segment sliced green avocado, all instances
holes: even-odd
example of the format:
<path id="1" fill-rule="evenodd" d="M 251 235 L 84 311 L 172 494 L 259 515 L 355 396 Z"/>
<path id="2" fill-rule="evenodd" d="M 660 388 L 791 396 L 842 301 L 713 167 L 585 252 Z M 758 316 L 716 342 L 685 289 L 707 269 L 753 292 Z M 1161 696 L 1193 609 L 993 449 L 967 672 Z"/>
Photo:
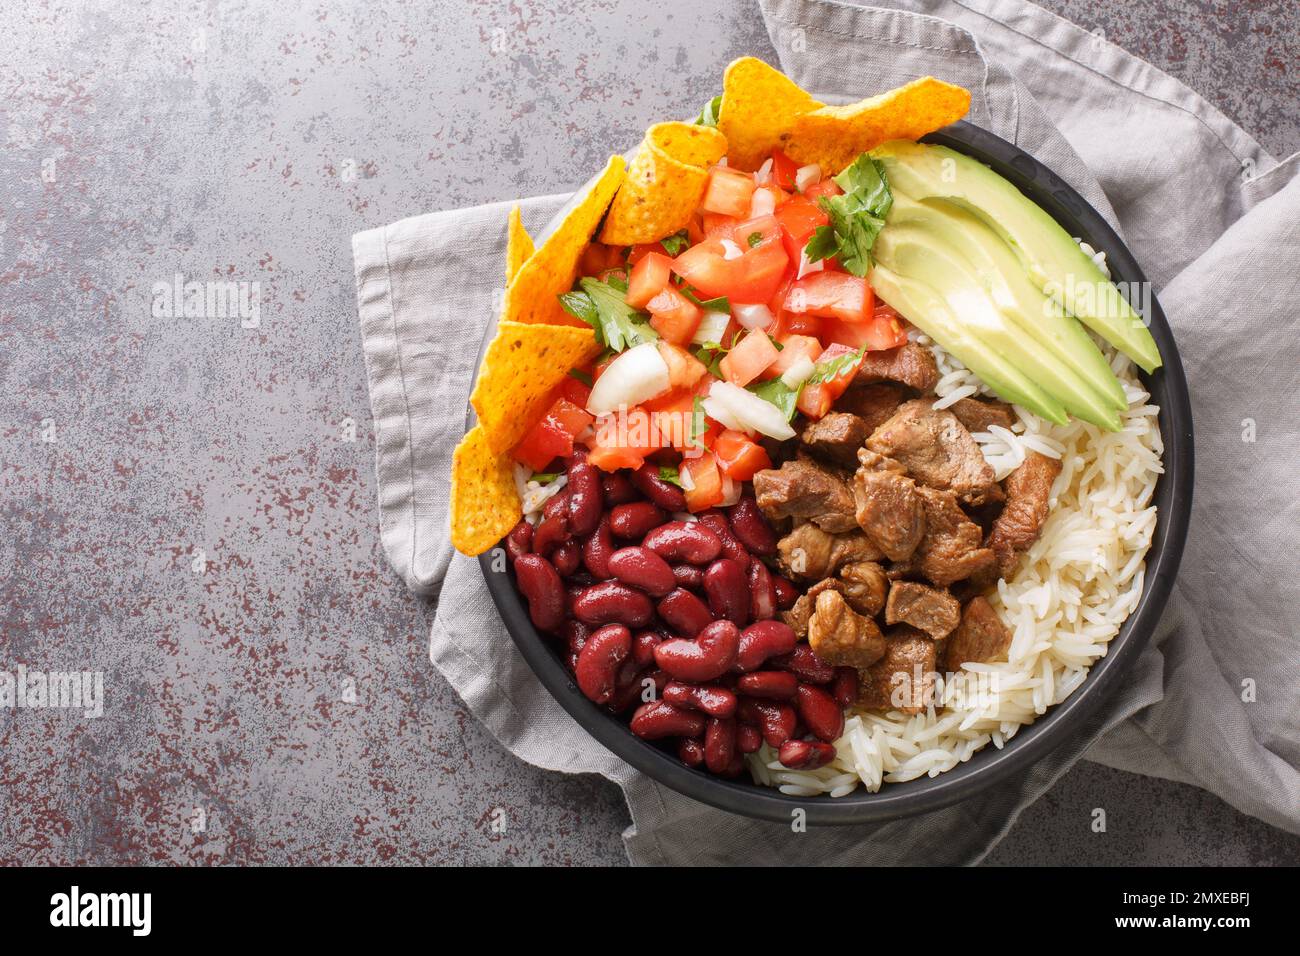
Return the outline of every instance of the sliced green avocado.
<path id="1" fill-rule="evenodd" d="M 1015 383 L 1021 395 L 1012 399 L 1049 420 L 1063 422 L 1067 420 L 1060 410 L 1113 431 L 1121 426 L 1117 414 L 1090 385 L 1050 349 L 1043 347 L 1002 309 L 987 287 L 987 279 L 954 244 L 955 232 L 916 224 L 900 224 L 891 220 L 877 240 L 872 252 L 879 264 L 910 284 L 902 287 L 913 301 L 918 297 L 914 287 L 922 286 L 946 304 L 945 316 L 950 315 L 966 329 L 965 341 L 950 342 L 950 329 L 936 325 L 929 315 L 914 319 L 879 289 L 880 296 L 956 355 L 1005 398 L 995 381 L 985 377 L 978 365 L 988 366 L 998 359 L 1016 370 L 1025 382 Z M 1009 377 L 1005 371 L 998 371 L 1002 379 Z M 1030 402 L 1022 400 L 1027 391 Z"/>
<path id="2" fill-rule="evenodd" d="M 941 200 L 921 203 L 897 192 L 888 219 L 888 228 L 908 225 L 923 229 L 968 261 L 979 281 L 1005 315 L 1018 326 L 1040 347 L 1048 351 L 1071 375 L 1086 384 L 1087 390 L 1082 392 L 1074 382 L 1067 389 L 1078 393 L 1080 402 L 1097 407 L 1097 415 L 1107 423 L 1115 419 L 1106 409 L 1122 412 L 1129 406 L 1120 382 L 1090 336 L 1074 317 L 1067 315 L 1025 276 L 1023 267 L 999 235 L 963 207 Z M 1043 382 L 1075 414 L 1097 424 L 1103 423 L 1072 409 L 1066 395 Z"/>
<path id="3" fill-rule="evenodd" d="M 979 162 L 945 147 L 892 140 L 870 152 L 884 164 L 890 188 L 919 201 L 946 200 L 970 210 L 1003 238 L 1021 261 L 1032 282 L 1149 373 L 1162 364 L 1158 349 L 1146 325 L 1078 244 L 1043 210 L 1017 190 L 1015 186 Z"/>

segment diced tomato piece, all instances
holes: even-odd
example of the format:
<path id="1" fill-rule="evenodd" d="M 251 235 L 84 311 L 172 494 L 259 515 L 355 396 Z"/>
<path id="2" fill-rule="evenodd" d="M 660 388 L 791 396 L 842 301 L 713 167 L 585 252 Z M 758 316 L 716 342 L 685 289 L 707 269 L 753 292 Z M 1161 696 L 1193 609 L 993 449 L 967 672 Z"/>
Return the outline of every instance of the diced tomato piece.
<path id="1" fill-rule="evenodd" d="M 723 498 L 722 476 L 714 456 L 707 451 L 697 457 L 684 459 L 681 466 L 689 473 L 689 481 L 683 481 L 683 488 L 688 510 L 695 513 L 717 505 Z"/>
<path id="2" fill-rule="evenodd" d="M 646 403 L 645 407 L 649 410 L 657 430 L 658 437 L 663 445 L 689 455 L 697 446 L 691 445 L 691 434 L 696 394 L 688 390 L 676 390 L 666 397 Z M 722 427 L 705 415 L 704 429 L 696 440 L 706 447 Z"/>
<path id="3" fill-rule="evenodd" d="M 571 374 L 562 381 L 560 388 L 560 393 L 563 398 L 584 410 L 592 389 Z"/>
<path id="4" fill-rule="evenodd" d="M 824 319 L 816 316 L 799 313 L 794 313 L 782 308 L 776 313 L 778 320 L 774 334 L 779 341 L 783 336 L 794 335 L 809 336 L 820 339 Z"/>
<path id="5" fill-rule="evenodd" d="M 651 243 L 638 243 L 630 247 L 627 256 L 627 265 L 634 266 L 649 253 L 664 253 L 665 251 L 661 243 L 657 242 Z"/>
<path id="6" fill-rule="evenodd" d="M 623 256 L 623 251 L 620 247 L 610 246 L 597 242 L 590 242 L 583 252 L 580 261 L 580 273 L 585 276 L 597 276 L 610 269 L 622 267 L 624 263 Z"/>
<path id="7" fill-rule="evenodd" d="M 743 304 L 768 302 L 782 283 L 790 262 L 782 242 L 782 230 L 775 215 L 766 215 L 740 223 L 734 229 L 734 240 L 742 251 L 743 274 L 741 282 L 730 294 L 731 301 Z"/>
<path id="8" fill-rule="evenodd" d="M 896 316 L 876 310 L 872 318 L 864 322 L 848 322 L 832 319 L 826 320 L 823 325 L 822 338 L 826 345 L 837 343 L 856 349 L 881 350 L 901 346 L 907 342 L 907 333 Z"/>
<path id="9" fill-rule="evenodd" d="M 684 251 L 673 260 L 672 270 L 705 297 L 728 296 L 743 285 L 745 268 L 742 255 L 728 260 L 721 239 L 714 237 L 697 244 Z"/>
<path id="10" fill-rule="evenodd" d="M 671 277 L 671 258 L 661 251 L 647 253 L 639 259 L 632 269 L 628 282 L 628 290 L 625 297 L 628 304 L 637 309 L 642 309 L 661 291 L 668 285 Z"/>
<path id="11" fill-rule="evenodd" d="M 662 448 L 664 443 L 651 412 L 639 406 L 621 414 L 604 416 L 596 421 L 588 460 L 602 470 L 613 471 L 622 468 L 635 468 L 644 463 L 644 459 Z"/>
<path id="12" fill-rule="evenodd" d="M 813 384 L 805 384 L 797 401 L 797 408 L 810 418 L 819 419 L 827 413 L 835 402 L 852 383 L 862 359 L 844 365 L 835 376 L 826 381 Z M 825 349 L 818 358 L 816 364 L 820 365 L 831 362 L 843 356 L 855 354 L 858 350 L 839 344 L 832 344 Z"/>
<path id="13" fill-rule="evenodd" d="M 718 465 L 723 474 L 735 481 L 750 481 L 757 471 L 772 467 L 772 463 L 766 450 L 743 433 L 732 430 L 723 430 L 712 443 L 712 450 Z"/>
<path id="14" fill-rule="evenodd" d="M 670 387 L 674 389 L 692 389 L 707 372 L 705 365 L 685 349 L 666 341 L 659 341 L 658 346 L 660 354 L 668 366 Z"/>
<path id="15" fill-rule="evenodd" d="M 783 307 L 791 313 L 812 315 L 850 322 L 867 320 L 873 314 L 874 296 L 865 279 L 846 273 L 822 271 L 806 275 L 794 283 L 787 294 Z"/>
<path id="16" fill-rule="evenodd" d="M 687 230 L 689 243 L 693 245 L 703 241 L 706 237 L 703 230 L 702 221 L 702 214 L 698 211 L 692 215 L 687 225 Z"/>
<path id="17" fill-rule="evenodd" d="M 779 353 L 766 332 L 759 330 L 753 330 L 746 334 L 720 361 L 719 367 L 727 381 L 738 386 L 743 387 L 755 379 L 777 359 Z"/>
<path id="18" fill-rule="evenodd" d="M 512 452 L 514 457 L 536 471 L 544 469 L 554 458 L 572 454 L 574 438 L 594 421 L 594 417 L 583 409 L 565 398 L 559 398 L 537 424 L 533 426 Z"/>
<path id="19" fill-rule="evenodd" d="M 844 192 L 834 181 L 833 178 L 827 177 L 821 180 L 817 183 L 810 186 L 804 191 L 804 195 L 810 199 L 815 200 L 824 196 L 828 197 L 840 195 Z"/>
<path id="20" fill-rule="evenodd" d="M 650 324 L 667 342 L 680 345 L 688 343 L 694 335 L 703 316 L 703 311 L 673 286 L 668 284 L 646 304 L 651 316 Z"/>
<path id="21" fill-rule="evenodd" d="M 774 182 L 783 189 L 792 191 L 796 189 L 796 182 L 795 178 L 799 165 L 796 161 L 787 156 L 783 151 L 777 149 L 772 152 L 772 174 Z"/>
<path id="22" fill-rule="evenodd" d="M 705 238 L 724 238 L 731 239 L 735 226 L 740 220 L 734 216 L 705 212 L 701 215 L 701 224 Z"/>
<path id="23" fill-rule="evenodd" d="M 816 337 L 800 334 L 789 334 L 776 339 L 782 346 L 775 361 L 762 373 L 761 377 L 767 379 L 781 376 L 793 366 L 802 356 L 815 363 L 824 349 L 822 344 Z"/>
<path id="24" fill-rule="evenodd" d="M 821 226 L 828 225 L 829 219 L 826 213 L 813 201 L 801 196 L 796 196 L 779 208 L 776 217 L 782 228 L 784 245 L 787 253 L 793 262 L 798 263 L 802 251 L 815 230 Z"/>
<path id="25" fill-rule="evenodd" d="M 753 176 L 724 166 L 715 166 L 710 171 L 701 206 L 704 211 L 742 218 L 747 215 L 750 207 L 751 197 L 755 187 Z"/>

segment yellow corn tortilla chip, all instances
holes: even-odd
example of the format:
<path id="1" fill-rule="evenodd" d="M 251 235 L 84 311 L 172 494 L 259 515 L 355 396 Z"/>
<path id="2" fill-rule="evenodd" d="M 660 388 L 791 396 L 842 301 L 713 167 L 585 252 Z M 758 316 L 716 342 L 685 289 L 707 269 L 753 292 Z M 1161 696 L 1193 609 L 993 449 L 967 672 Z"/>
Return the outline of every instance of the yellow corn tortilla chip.
<path id="1" fill-rule="evenodd" d="M 620 155 L 611 156 L 604 170 L 568 212 L 561 224 L 523 264 L 507 287 L 502 318 L 511 322 L 589 327 L 564 312 L 556 297 L 572 289 L 582 251 L 595 231 L 623 180 L 626 163 Z"/>
<path id="2" fill-rule="evenodd" d="M 525 262 L 534 253 L 534 244 L 522 223 L 520 206 L 515 205 L 509 214 L 507 226 L 506 279 L 507 286 L 511 283 Z"/>
<path id="3" fill-rule="evenodd" d="M 471 400 L 488 445 L 495 452 L 504 452 L 514 447 L 532 425 L 545 411 L 552 392 L 572 369 L 589 361 L 600 351 L 593 330 L 584 324 L 581 328 L 502 321 L 484 357 Z"/>
<path id="4" fill-rule="evenodd" d="M 825 175 L 836 175 L 863 153 L 887 141 L 896 139 L 915 140 L 962 118 L 969 109 L 971 98 L 969 90 L 926 76 L 886 93 L 844 106 L 825 106 L 794 118 L 786 153 L 802 165 L 817 163 Z"/>
<path id="5" fill-rule="evenodd" d="M 824 106 L 782 73 L 753 56 L 734 60 L 725 71 L 719 125 L 728 145 L 728 165 L 746 171 L 756 170 L 775 148 L 783 148 L 797 118 Z"/>
<path id="6" fill-rule="evenodd" d="M 486 551 L 508 534 L 521 517 L 521 503 L 513 476 L 513 466 L 508 454 L 491 451 L 481 426 L 477 426 L 466 434 L 453 453 L 450 500 L 451 539 L 455 548 L 467 555 L 474 556 Z"/>
<path id="7" fill-rule="evenodd" d="M 708 169 L 726 154 L 728 146 L 725 136 L 715 128 L 680 122 L 666 122 L 650 127 L 611 206 L 600 237 L 600 242 L 618 246 L 657 241 L 685 227 L 702 198 L 708 177 Z"/>

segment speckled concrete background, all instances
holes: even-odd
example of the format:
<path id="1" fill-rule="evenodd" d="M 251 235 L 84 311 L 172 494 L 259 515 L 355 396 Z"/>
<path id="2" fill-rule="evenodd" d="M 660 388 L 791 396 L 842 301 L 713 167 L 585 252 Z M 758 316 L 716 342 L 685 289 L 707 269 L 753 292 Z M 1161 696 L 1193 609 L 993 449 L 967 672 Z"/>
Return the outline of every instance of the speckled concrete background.
<path id="1" fill-rule="evenodd" d="M 619 863 L 626 816 L 618 791 L 604 781 L 547 774 L 519 763 L 490 740 L 425 660 L 428 608 L 406 593 L 385 563 L 377 541 L 372 442 L 347 243 L 352 232 L 417 212 L 566 189 L 655 118 L 696 110 L 734 55 L 771 52 L 758 14 L 743 0 L 708 6 L 693 0 L 393 3 L 47 3 L 8 8 L 1 36 L 0 265 L 0 668 L 103 670 L 108 704 L 97 721 L 58 711 L 0 710 L 0 863 Z M 1026 814 L 990 862 L 1272 863 L 1300 861 L 1300 843 L 1194 790 L 1081 764 Z M 1181 76 L 1281 155 L 1300 146 L 1293 3 L 1053 0 L 1048 5 Z M 259 322 L 155 315 L 153 287 L 183 279 L 258 283 Z M 1092 807 L 1110 808 L 1109 834 L 1089 832 Z"/>

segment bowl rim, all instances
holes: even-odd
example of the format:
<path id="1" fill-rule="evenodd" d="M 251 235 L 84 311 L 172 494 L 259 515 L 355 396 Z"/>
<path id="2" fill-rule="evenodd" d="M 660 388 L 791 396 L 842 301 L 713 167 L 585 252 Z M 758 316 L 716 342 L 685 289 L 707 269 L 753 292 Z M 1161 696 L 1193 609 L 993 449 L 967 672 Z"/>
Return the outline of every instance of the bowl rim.
<path id="1" fill-rule="evenodd" d="M 1185 375 L 1174 338 L 1159 302 L 1152 291 L 1147 321 L 1165 364 L 1153 374 L 1138 373 L 1160 410 L 1164 473 L 1159 477 L 1152 501 L 1157 505 L 1157 522 L 1148 554 L 1143 594 L 1102 657 L 1092 664 L 1082 684 L 1063 702 L 1052 707 L 999 748 L 986 745 L 967 760 L 937 776 L 886 785 L 873 794 L 861 787 L 845 797 L 794 796 L 748 781 L 729 780 L 683 765 L 674 754 L 634 736 L 625 722 L 598 707 L 580 692 L 556 650 L 532 625 L 499 546 L 480 555 L 479 562 L 489 592 L 513 641 L 534 673 L 560 705 L 599 743 L 637 770 L 677 792 L 717 808 L 756 819 L 787 823 L 800 810 L 811 825 L 847 825 L 879 822 L 932 811 L 952 805 L 1014 775 L 1027 772 L 1038 760 L 1076 736 L 1114 691 L 1151 636 L 1172 590 L 1190 523 L 1194 465 L 1192 413 Z M 922 138 L 924 142 L 950 147 L 991 166 L 1068 230 L 1105 254 L 1114 282 L 1149 284 L 1136 259 L 1104 217 L 1064 180 L 1016 145 L 963 120 Z M 581 187 L 541 234 L 544 238 L 587 190 Z M 479 360 L 496 327 L 495 316 L 484 331 Z M 473 427 L 473 408 L 468 409 L 465 428 Z"/>

